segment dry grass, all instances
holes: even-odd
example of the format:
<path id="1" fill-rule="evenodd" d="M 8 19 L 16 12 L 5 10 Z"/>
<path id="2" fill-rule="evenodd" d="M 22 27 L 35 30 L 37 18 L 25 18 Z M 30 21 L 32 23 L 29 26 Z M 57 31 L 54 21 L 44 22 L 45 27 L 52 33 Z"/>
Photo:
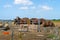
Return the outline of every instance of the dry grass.
<path id="1" fill-rule="evenodd" d="M 53 22 L 56 26 L 60 26 L 60 21 L 53 21 Z"/>

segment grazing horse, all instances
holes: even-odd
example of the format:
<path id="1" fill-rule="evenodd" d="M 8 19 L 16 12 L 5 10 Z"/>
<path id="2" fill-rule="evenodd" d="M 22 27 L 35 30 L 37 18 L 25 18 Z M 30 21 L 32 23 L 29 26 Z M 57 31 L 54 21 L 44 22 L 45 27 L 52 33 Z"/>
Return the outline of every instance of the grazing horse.
<path id="1" fill-rule="evenodd" d="M 45 27 L 55 27 L 54 23 L 52 21 L 48 20 L 42 25 Z"/>
<path id="2" fill-rule="evenodd" d="M 50 20 L 40 19 L 40 24 L 44 27 L 55 27 L 55 24 Z"/>

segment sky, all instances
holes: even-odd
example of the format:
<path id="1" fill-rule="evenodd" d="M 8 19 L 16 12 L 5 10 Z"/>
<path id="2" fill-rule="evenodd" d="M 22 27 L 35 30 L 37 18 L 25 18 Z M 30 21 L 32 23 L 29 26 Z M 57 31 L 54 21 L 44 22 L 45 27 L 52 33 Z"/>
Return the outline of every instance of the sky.
<path id="1" fill-rule="evenodd" d="M 60 19 L 60 0 L 0 0 L 0 19 L 13 19 L 17 17 L 18 16 L 21 18 L 27 17 L 28 18 L 39 18 L 52 19 Z"/>

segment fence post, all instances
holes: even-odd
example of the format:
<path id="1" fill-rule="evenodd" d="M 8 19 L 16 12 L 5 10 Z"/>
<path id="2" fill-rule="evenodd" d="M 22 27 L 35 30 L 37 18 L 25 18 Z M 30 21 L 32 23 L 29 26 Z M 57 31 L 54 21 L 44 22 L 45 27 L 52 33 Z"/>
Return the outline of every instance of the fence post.
<path id="1" fill-rule="evenodd" d="M 38 19 L 38 25 L 37 32 L 40 32 L 40 19 Z"/>
<path id="2" fill-rule="evenodd" d="M 12 31 L 11 40 L 14 40 L 13 35 L 14 37 L 14 31 L 12 27 Z"/>

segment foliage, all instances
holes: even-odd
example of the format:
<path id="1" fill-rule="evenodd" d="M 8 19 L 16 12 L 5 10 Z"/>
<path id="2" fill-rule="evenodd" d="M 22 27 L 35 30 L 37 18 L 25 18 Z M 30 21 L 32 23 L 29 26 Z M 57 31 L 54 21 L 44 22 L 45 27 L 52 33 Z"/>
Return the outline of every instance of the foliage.
<path id="1" fill-rule="evenodd" d="M 51 19 L 55 21 L 57 20 L 60 20 L 60 19 Z"/>

